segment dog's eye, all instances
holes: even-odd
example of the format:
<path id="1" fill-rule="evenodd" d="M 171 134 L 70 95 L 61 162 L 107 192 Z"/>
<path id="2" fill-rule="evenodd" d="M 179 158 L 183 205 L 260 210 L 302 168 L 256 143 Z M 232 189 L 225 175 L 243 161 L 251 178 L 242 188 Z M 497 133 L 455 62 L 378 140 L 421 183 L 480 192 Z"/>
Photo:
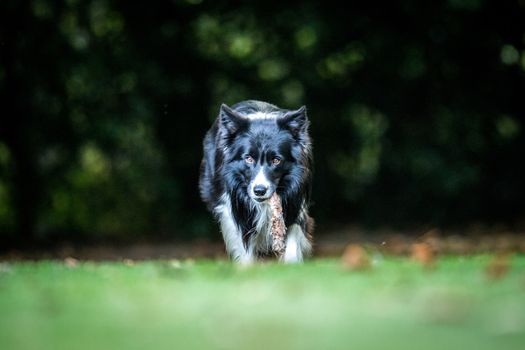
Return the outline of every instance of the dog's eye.
<path id="1" fill-rule="evenodd" d="M 281 159 L 278 157 L 274 157 L 272 160 L 272 164 L 275 165 L 279 165 L 281 163 Z"/>
<path id="2" fill-rule="evenodd" d="M 248 164 L 253 164 L 254 162 L 254 161 L 253 157 L 252 157 L 248 155 L 249 156 L 245 156 L 245 162 Z"/>

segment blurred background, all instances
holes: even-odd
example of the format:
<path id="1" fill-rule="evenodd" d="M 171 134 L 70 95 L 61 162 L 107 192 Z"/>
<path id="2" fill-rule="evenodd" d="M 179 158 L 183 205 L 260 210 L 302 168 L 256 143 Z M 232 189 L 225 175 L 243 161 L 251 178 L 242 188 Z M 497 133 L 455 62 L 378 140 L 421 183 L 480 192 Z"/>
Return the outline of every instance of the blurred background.
<path id="1" fill-rule="evenodd" d="M 317 235 L 350 226 L 401 229 L 467 227 L 500 227 L 494 232 L 518 231 L 525 227 L 525 132 L 525 1 L 445 0 L 426 2 L 407 0 L 379 4 L 362 2 L 342 4 L 334 1 L 222 1 L 182 0 L 143 2 L 100 0 L 2 0 L 0 4 L 0 240 L 2 248 L 40 246 L 61 242 L 122 242 L 204 240 L 221 241 L 218 228 L 200 200 L 197 185 L 202 139 L 223 103 L 232 104 L 245 99 L 261 99 L 285 108 L 308 107 L 315 152 L 314 202 L 311 210 L 318 223 Z"/>

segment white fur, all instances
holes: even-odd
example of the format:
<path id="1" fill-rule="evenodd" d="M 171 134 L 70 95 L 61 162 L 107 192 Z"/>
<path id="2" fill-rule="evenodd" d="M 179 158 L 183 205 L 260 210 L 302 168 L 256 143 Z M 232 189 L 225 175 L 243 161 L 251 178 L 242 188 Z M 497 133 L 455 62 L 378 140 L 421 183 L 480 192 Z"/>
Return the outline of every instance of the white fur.
<path id="1" fill-rule="evenodd" d="M 249 263 L 253 261 L 253 255 L 248 254 L 244 246 L 242 238 L 242 234 L 239 229 L 237 224 L 235 222 L 231 209 L 231 198 L 227 195 L 223 195 L 221 199 L 221 203 L 215 208 L 215 212 L 219 215 L 219 219 L 222 233 L 228 255 L 230 256 L 232 260 L 242 263 Z"/>
<path id="2" fill-rule="evenodd" d="M 271 184 L 270 182 L 264 173 L 262 166 L 261 168 L 254 179 L 252 181 L 249 186 L 249 192 L 250 196 L 255 197 L 254 188 L 258 185 L 262 185 L 267 188 L 270 188 Z"/>
<path id="3" fill-rule="evenodd" d="M 271 209 L 269 204 L 266 200 L 265 202 L 259 203 L 254 202 L 254 206 L 257 214 L 255 220 L 255 233 L 251 237 L 248 245 L 248 249 L 253 256 L 255 256 L 257 252 L 270 253 L 272 244 L 271 221 Z"/>
<path id="4" fill-rule="evenodd" d="M 271 220 L 272 211 L 267 201 L 261 203 L 253 202 L 253 207 L 256 211 L 255 226 L 248 243 L 247 248 L 244 247 L 242 236 L 243 235 L 235 221 L 231 209 L 231 198 L 226 194 L 221 197 L 221 203 L 214 209 L 219 218 L 221 229 L 227 252 L 231 259 L 242 264 L 250 264 L 255 260 L 258 253 L 270 253 L 272 245 Z M 286 263 L 298 263 L 303 261 L 305 255 L 309 255 L 312 248 L 310 243 L 299 225 L 294 224 L 289 227 L 286 236 L 286 246 L 284 255 L 282 261 Z"/>
<path id="5" fill-rule="evenodd" d="M 280 116 L 280 113 L 269 113 L 257 112 L 255 113 L 248 114 L 247 113 L 246 118 L 251 119 L 275 119 Z"/>
<path id="6" fill-rule="evenodd" d="M 253 182 L 253 186 L 260 185 L 265 185 L 263 186 L 268 187 L 270 186 L 270 182 L 264 173 L 263 168 L 262 166 L 260 170 L 254 179 Z"/>
<path id="7" fill-rule="evenodd" d="M 305 255 L 309 255 L 312 249 L 311 244 L 306 237 L 305 234 L 299 225 L 293 223 L 287 231 L 285 253 L 282 260 L 286 263 L 298 263 L 303 261 Z"/>

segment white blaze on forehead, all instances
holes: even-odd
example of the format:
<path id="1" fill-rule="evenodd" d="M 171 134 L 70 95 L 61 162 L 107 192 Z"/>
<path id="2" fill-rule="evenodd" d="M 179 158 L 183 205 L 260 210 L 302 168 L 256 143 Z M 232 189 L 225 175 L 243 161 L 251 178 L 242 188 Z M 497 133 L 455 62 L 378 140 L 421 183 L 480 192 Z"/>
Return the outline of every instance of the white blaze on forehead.
<path id="1" fill-rule="evenodd" d="M 264 173 L 263 168 L 261 167 L 258 173 L 252 182 L 252 187 L 254 187 L 258 185 L 262 185 L 266 187 L 268 187 L 270 186 L 270 182 Z"/>
<path id="2" fill-rule="evenodd" d="M 280 115 L 277 113 L 269 113 L 257 112 L 255 113 L 248 114 L 245 116 L 249 119 L 274 119 L 278 117 Z"/>

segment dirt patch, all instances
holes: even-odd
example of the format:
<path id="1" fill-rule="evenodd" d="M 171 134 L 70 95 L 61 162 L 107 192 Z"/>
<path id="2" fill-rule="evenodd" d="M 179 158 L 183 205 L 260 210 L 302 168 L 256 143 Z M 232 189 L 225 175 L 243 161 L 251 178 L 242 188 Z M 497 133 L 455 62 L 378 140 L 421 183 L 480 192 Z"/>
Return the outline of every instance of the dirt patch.
<path id="1" fill-rule="evenodd" d="M 404 232 L 385 229 L 377 230 L 369 230 L 355 226 L 321 232 L 314 237 L 314 256 L 321 257 L 338 257 L 342 255 L 345 248 L 348 244 L 360 244 L 368 250 L 375 251 L 385 255 L 395 255 L 409 256 L 413 254 L 414 244 L 424 243 L 432 254 L 444 254 L 463 255 L 483 253 L 499 253 L 504 252 L 525 253 L 525 232 L 519 232 L 487 230 L 444 231 L 437 229 Z M 198 240 L 193 242 L 165 242 L 121 244 L 92 244 L 88 245 L 60 244 L 53 248 L 46 249 L 10 250 L 0 254 L 0 260 L 31 260 L 72 258 L 81 260 L 110 261 L 158 259 L 227 259 L 223 243 L 219 241 Z"/>

